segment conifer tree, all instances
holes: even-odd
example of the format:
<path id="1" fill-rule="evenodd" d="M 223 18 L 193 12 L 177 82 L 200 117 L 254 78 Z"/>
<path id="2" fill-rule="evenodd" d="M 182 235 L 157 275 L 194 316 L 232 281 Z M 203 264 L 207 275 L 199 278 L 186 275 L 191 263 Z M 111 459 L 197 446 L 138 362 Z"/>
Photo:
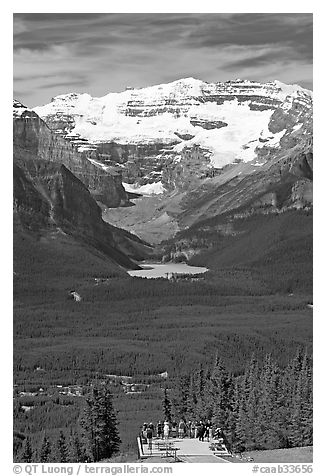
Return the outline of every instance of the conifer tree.
<path id="1" fill-rule="evenodd" d="M 238 450 L 238 442 L 236 434 L 236 430 L 238 422 L 239 405 L 240 397 L 240 388 L 239 381 L 233 377 L 230 377 L 229 398 L 229 403 L 228 410 L 226 416 L 226 421 L 224 431 L 231 448 L 236 451 Z"/>
<path id="2" fill-rule="evenodd" d="M 172 420 L 171 409 L 172 407 L 171 402 L 168 396 L 167 388 L 165 386 L 164 391 L 164 395 L 162 403 L 163 411 L 164 416 L 165 420 L 170 421 Z"/>
<path id="3" fill-rule="evenodd" d="M 69 461 L 72 462 L 85 462 L 86 460 L 85 452 L 77 431 L 75 431 L 70 435 L 69 446 Z"/>
<path id="4" fill-rule="evenodd" d="M 296 392 L 293 398 L 292 403 L 292 411 L 290 423 L 290 439 L 292 446 L 304 446 L 305 442 L 305 436 L 307 432 L 307 427 L 306 429 L 307 422 L 305 418 L 305 415 L 307 411 L 307 407 L 303 399 L 303 395 L 304 377 L 303 373 L 300 373 L 297 383 L 296 388 Z"/>
<path id="5" fill-rule="evenodd" d="M 278 366 L 273 361 L 269 353 L 265 358 L 262 370 L 260 376 L 259 385 L 260 389 L 258 398 L 256 422 L 256 448 L 275 448 L 279 446 L 280 442 L 278 427 L 277 428 L 278 420 L 277 416 L 278 408 L 278 394 L 279 372 Z"/>
<path id="6" fill-rule="evenodd" d="M 206 411 L 206 418 L 212 419 L 213 425 L 220 427 L 225 428 L 229 406 L 230 377 L 218 355 L 216 357 L 211 376 L 207 386 Z"/>
<path id="7" fill-rule="evenodd" d="M 45 462 L 43 463 L 51 462 L 51 446 L 49 438 L 45 435 L 43 439 L 43 440 L 40 452 L 40 462 Z"/>
<path id="8" fill-rule="evenodd" d="M 66 439 L 64 434 L 61 430 L 59 436 L 57 443 L 58 456 L 59 462 L 65 463 L 68 462 L 69 458 L 69 453 L 68 448 L 66 443 Z"/>
<path id="9" fill-rule="evenodd" d="M 204 371 L 202 365 L 200 365 L 200 368 L 197 374 L 196 388 L 197 394 L 199 398 L 202 398 L 204 394 L 205 384 L 206 384 Z"/>
<path id="10" fill-rule="evenodd" d="M 173 399 L 173 403 L 176 410 L 177 415 L 181 418 L 186 418 L 190 414 L 191 410 L 189 390 L 190 382 L 190 375 L 181 375 L 178 380 L 177 385 L 175 391 L 175 395 Z"/>
<path id="11" fill-rule="evenodd" d="M 113 454 L 117 453 L 119 450 L 121 441 L 119 435 L 118 428 L 118 424 L 115 412 L 113 406 L 112 395 L 106 386 L 105 386 L 99 397 L 100 411 L 99 415 L 101 423 L 104 451 L 106 458 L 111 458 Z"/>
<path id="12" fill-rule="evenodd" d="M 303 446 L 312 444 L 312 430 L 313 426 L 312 415 L 312 378 L 311 363 L 306 353 L 301 352 L 300 358 L 299 360 L 297 355 L 295 359 L 296 366 L 292 365 L 295 370 L 293 380 L 295 382 L 294 386 L 294 390 L 292 398 L 292 409 L 289 427 L 290 433 L 290 439 L 292 446 Z M 300 365 L 296 364 L 300 359 Z"/>
<path id="13" fill-rule="evenodd" d="M 89 461 L 96 462 L 106 458 L 111 458 L 113 454 L 118 452 L 121 441 L 119 437 L 117 426 L 117 421 L 113 407 L 112 400 L 112 396 L 106 385 L 102 389 L 94 388 L 90 396 L 86 399 L 85 406 L 80 422 L 86 458 Z"/>
<path id="14" fill-rule="evenodd" d="M 298 379 L 301 373 L 302 368 L 303 356 L 302 349 L 299 349 L 293 359 L 288 364 L 284 370 L 279 380 L 277 406 L 278 404 L 277 425 L 279 429 L 280 445 L 283 447 L 289 447 L 293 446 L 293 439 L 291 436 L 296 419 L 294 416 L 298 398 L 297 391 Z"/>
<path id="15" fill-rule="evenodd" d="M 189 417 L 192 419 L 196 417 L 196 410 L 197 402 L 198 402 L 194 384 L 194 378 L 193 374 L 191 374 L 189 380 L 189 386 L 188 397 L 187 406 L 189 414 Z"/>
<path id="16" fill-rule="evenodd" d="M 313 445 L 313 387 L 312 364 L 312 359 L 308 357 L 307 352 L 305 352 L 302 365 L 302 379 L 301 396 L 303 404 L 302 405 L 302 425 L 303 439 L 304 445 Z"/>
<path id="17" fill-rule="evenodd" d="M 241 395 L 239 403 L 238 418 L 236 428 L 236 433 L 238 441 L 238 447 L 243 450 L 246 449 L 254 449 L 256 446 L 256 432 L 257 410 L 259 391 L 259 368 L 258 363 L 254 355 L 253 355 L 245 370 L 244 376 L 242 378 L 240 391 Z"/>
<path id="18" fill-rule="evenodd" d="M 291 376 L 292 371 L 289 363 L 286 368 L 282 372 L 279 379 L 278 386 L 278 391 L 276 404 L 277 406 L 277 411 L 275 417 L 275 424 L 278 429 L 279 440 L 280 447 L 285 448 L 291 447 L 291 443 L 289 437 L 289 427 L 291 418 L 292 410 L 292 390 L 290 382 L 292 377 Z"/>
<path id="19" fill-rule="evenodd" d="M 192 375 L 190 386 L 191 386 L 189 397 L 191 404 L 192 411 L 193 417 L 199 418 L 201 419 L 205 418 L 205 409 L 206 405 L 205 400 L 206 400 L 205 395 L 206 376 L 202 365 L 200 365 L 199 369 L 195 371 Z"/>
<path id="20" fill-rule="evenodd" d="M 33 451 L 31 443 L 29 436 L 27 436 L 24 442 L 23 449 L 21 457 L 21 461 L 27 463 L 31 463 L 33 460 Z"/>

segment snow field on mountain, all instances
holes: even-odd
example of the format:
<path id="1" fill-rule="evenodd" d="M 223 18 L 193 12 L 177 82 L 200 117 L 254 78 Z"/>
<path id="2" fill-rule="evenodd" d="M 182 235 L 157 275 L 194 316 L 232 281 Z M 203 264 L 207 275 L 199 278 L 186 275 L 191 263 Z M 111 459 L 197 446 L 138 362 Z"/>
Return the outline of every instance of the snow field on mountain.
<path id="1" fill-rule="evenodd" d="M 126 183 L 122 182 L 122 184 L 127 192 L 138 193 L 145 196 L 156 195 L 164 193 L 165 190 L 163 186 L 161 181 L 153 183 L 151 183 L 141 186 L 138 187 L 131 184 Z"/>
<path id="2" fill-rule="evenodd" d="M 211 151 L 212 155 L 211 159 L 213 167 L 221 167 L 237 159 L 248 161 L 255 158 L 254 147 L 248 145 L 248 149 L 243 148 L 250 141 L 257 140 L 263 130 L 267 129 L 272 110 L 259 111 L 251 110 L 248 102 L 239 103 L 236 99 L 227 101 L 220 105 L 210 102 L 184 106 L 184 115 L 177 117 L 172 113 L 167 112 L 148 117 L 130 116 L 124 114 L 126 103 L 121 96 L 132 91 L 119 94 L 111 94 L 106 98 L 105 105 L 100 106 L 97 99 L 91 101 L 89 95 L 82 95 L 75 103 L 74 115 L 75 127 L 68 136 L 78 135 L 95 143 L 103 141 L 115 141 L 122 144 L 159 142 L 168 143 L 179 140 L 175 133 L 195 135 L 190 141 L 182 141 L 175 146 L 175 151 L 180 152 L 184 146 L 198 145 Z M 199 126 L 194 126 L 189 122 L 193 119 L 200 119 L 206 121 L 221 121 L 226 122 L 228 126 L 217 129 L 206 130 Z M 153 109 L 153 105 L 145 107 L 148 110 Z"/>
<path id="3" fill-rule="evenodd" d="M 294 100 L 304 105 L 310 101 L 311 91 L 306 90 L 297 85 L 287 85 L 278 81 L 262 84 L 254 81 L 238 80 L 221 83 L 208 83 L 192 78 L 186 78 L 174 82 L 138 89 L 131 89 L 118 93 L 110 93 L 100 98 L 93 98 L 88 94 L 70 94 L 57 96 L 50 104 L 33 109 L 43 118 L 54 116 L 58 118 L 72 116 L 75 125 L 67 136 L 73 138 L 78 136 L 90 142 L 78 146 L 82 150 L 87 150 L 91 144 L 97 144 L 101 142 L 115 142 L 119 144 L 152 144 L 156 142 L 164 144 L 178 143 L 174 146 L 174 153 L 179 154 L 183 148 L 197 145 L 209 152 L 212 166 L 220 168 L 235 161 L 249 162 L 257 158 L 255 149 L 265 146 L 277 148 L 285 130 L 273 135 L 267 128 L 275 106 L 271 105 L 271 109 L 259 110 L 250 110 L 250 104 L 260 104 L 258 97 L 274 99 L 283 103 L 281 107 L 285 110 L 291 109 Z M 191 120 L 198 120 L 202 122 L 222 121 L 228 123 L 226 127 L 211 129 L 191 125 Z M 207 100 L 211 96 L 221 96 L 226 100 L 221 104 Z M 236 96 L 252 96 L 253 100 L 244 102 L 233 98 Z M 189 140 L 181 140 L 177 135 L 185 135 L 195 136 Z"/>
<path id="4" fill-rule="evenodd" d="M 205 130 L 198 126 L 191 129 L 196 133 L 195 137 L 187 142 L 187 147 L 195 144 L 208 149 L 212 152 L 211 162 L 214 167 L 222 167 L 238 159 L 246 162 L 255 158 L 255 154 L 254 149 L 257 146 L 259 137 L 264 130 L 268 129 L 268 124 L 273 110 L 256 111 L 250 109 L 249 102 L 239 103 L 235 100 L 225 102 L 221 105 L 210 103 L 202 104 L 194 110 L 190 109 L 189 115 L 196 113 L 201 118 L 208 120 L 223 121 L 229 125 L 218 129 Z M 186 143 L 181 143 L 174 147 L 177 152 L 181 151 Z M 255 147 L 251 144 L 251 141 L 256 141 Z"/>
<path id="5" fill-rule="evenodd" d="M 88 157 L 89 162 L 90 162 L 94 165 L 98 167 L 103 169 L 103 170 L 107 171 L 111 168 L 108 166 L 107 166 L 104 164 L 93 159 L 89 158 Z"/>

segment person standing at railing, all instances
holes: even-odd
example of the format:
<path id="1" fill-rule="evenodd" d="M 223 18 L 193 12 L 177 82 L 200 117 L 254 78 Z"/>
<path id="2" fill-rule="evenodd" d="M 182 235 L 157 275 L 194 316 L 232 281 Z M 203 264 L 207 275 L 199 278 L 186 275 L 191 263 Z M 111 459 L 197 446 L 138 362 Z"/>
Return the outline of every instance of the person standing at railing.
<path id="1" fill-rule="evenodd" d="M 186 435 L 190 438 L 191 438 L 192 428 L 191 429 L 192 424 L 193 423 L 189 420 L 186 426 Z"/>
<path id="2" fill-rule="evenodd" d="M 176 438 L 177 436 L 177 430 L 178 426 L 176 421 L 175 420 L 172 422 L 172 426 L 171 433 L 172 438 Z"/>
<path id="3" fill-rule="evenodd" d="M 198 436 L 199 441 L 202 441 L 203 443 L 204 439 L 205 427 L 202 421 L 200 421 L 197 434 Z"/>
<path id="4" fill-rule="evenodd" d="M 142 427 L 142 436 L 145 443 L 147 442 L 147 436 L 146 438 L 147 432 L 147 423 L 145 422 Z"/>
<path id="5" fill-rule="evenodd" d="M 196 425 L 194 421 L 190 422 L 190 438 L 196 438 Z"/>
<path id="6" fill-rule="evenodd" d="M 169 422 L 166 420 L 164 423 L 163 433 L 164 435 L 164 440 L 167 441 L 169 437 L 170 428 L 169 426 Z"/>
<path id="7" fill-rule="evenodd" d="M 212 437 L 212 424 L 210 420 L 209 419 L 205 425 L 205 432 L 204 437 L 208 438 L 207 439 L 207 441 L 211 441 L 210 440 Z"/>
<path id="8" fill-rule="evenodd" d="M 178 436 L 183 439 L 185 435 L 185 424 L 184 420 L 181 419 L 179 423 L 178 432 Z"/>
<path id="9" fill-rule="evenodd" d="M 149 426 L 147 429 L 147 435 L 148 449 L 150 453 L 151 455 L 152 453 L 152 446 L 153 432 L 151 428 Z"/>
<path id="10" fill-rule="evenodd" d="M 156 426 L 157 432 L 157 436 L 160 440 L 163 436 L 163 425 L 161 421 L 160 420 L 157 424 L 157 428 Z"/>
<path id="11" fill-rule="evenodd" d="M 193 437 L 198 438 L 199 435 L 198 434 L 200 426 L 200 424 L 197 419 L 195 422 L 195 436 Z"/>
<path id="12" fill-rule="evenodd" d="M 148 426 L 148 429 L 149 427 L 152 431 L 152 435 L 154 436 L 154 432 L 155 430 L 154 425 L 151 421 Z"/>

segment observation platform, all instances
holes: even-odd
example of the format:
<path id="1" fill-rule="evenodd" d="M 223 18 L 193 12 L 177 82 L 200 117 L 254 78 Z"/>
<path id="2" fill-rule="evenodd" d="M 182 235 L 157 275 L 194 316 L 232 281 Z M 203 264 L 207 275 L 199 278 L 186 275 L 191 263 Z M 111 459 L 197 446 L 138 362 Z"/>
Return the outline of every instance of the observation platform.
<path id="1" fill-rule="evenodd" d="M 140 436 L 137 439 L 139 455 L 141 459 L 147 459 L 150 463 L 150 459 L 160 457 L 163 463 L 165 459 L 173 460 L 177 462 L 192 463 L 231 463 L 222 457 L 229 457 L 230 455 L 226 448 L 222 444 L 222 449 L 216 450 L 209 449 L 215 442 L 214 440 L 209 442 L 205 441 L 200 441 L 194 438 L 170 438 L 166 441 L 161 439 L 154 438 L 152 441 L 152 451 L 150 451 L 148 444 L 141 441 Z"/>

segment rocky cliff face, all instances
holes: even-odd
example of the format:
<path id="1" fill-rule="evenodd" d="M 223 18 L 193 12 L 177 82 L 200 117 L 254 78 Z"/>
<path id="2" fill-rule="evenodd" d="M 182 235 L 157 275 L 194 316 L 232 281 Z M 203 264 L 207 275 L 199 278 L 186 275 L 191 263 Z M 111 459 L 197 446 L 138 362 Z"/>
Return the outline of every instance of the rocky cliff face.
<path id="1" fill-rule="evenodd" d="M 97 250 L 117 264 L 128 269 L 139 269 L 135 261 L 143 259 L 150 251 L 149 247 L 134 235 L 114 227 L 103 221 L 101 217 L 101 210 L 82 182 L 78 179 L 63 165 L 42 162 L 37 164 L 38 176 L 31 180 L 20 167 L 14 164 L 14 228 L 16 232 L 24 230 L 31 233 L 35 239 L 39 239 L 43 236 L 51 236 L 54 240 L 58 235 L 68 235 L 89 248 Z"/>
<path id="2" fill-rule="evenodd" d="M 44 122 L 34 111 L 30 111 L 21 104 L 16 101 L 14 102 L 13 121 L 14 153 L 15 161 L 28 168 L 30 174 L 37 173 L 32 164 L 35 159 L 39 159 L 65 165 L 73 174 L 81 180 L 90 191 L 95 199 L 102 202 L 109 207 L 122 206 L 128 204 L 128 196 L 122 185 L 120 172 L 113 170 L 104 170 L 99 166 L 94 165 L 79 153 L 76 147 L 59 135 L 51 132 L 47 125 Z"/>
<path id="3" fill-rule="evenodd" d="M 91 249 L 99 251 L 114 262 L 126 268 L 137 269 L 136 260 L 144 259 L 150 251 L 148 245 L 134 235 L 114 227 L 102 220 L 102 212 L 95 200 L 94 195 L 98 198 L 90 184 L 101 186 L 100 177 L 106 178 L 106 173 L 96 175 L 98 168 L 87 162 L 84 169 L 84 161 L 63 138 L 52 138 L 51 133 L 42 121 L 34 113 L 24 110 L 23 106 L 18 106 L 18 117 L 14 117 L 14 223 L 16 232 L 25 231 L 31 233 L 36 240 L 42 237 L 51 235 L 54 239 L 59 235 L 68 235 L 78 242 Z M 92 190 L 92 195 L 84 182 L 71 171 L 76 170 Z M 107 194 L 100 196 L 104 203 L 104 198 L 113 200 L 112 195 Z M 88 173 L 94 175 L 86 179 Z M 102 188 L 102 193 L 110 189 Z"/>

